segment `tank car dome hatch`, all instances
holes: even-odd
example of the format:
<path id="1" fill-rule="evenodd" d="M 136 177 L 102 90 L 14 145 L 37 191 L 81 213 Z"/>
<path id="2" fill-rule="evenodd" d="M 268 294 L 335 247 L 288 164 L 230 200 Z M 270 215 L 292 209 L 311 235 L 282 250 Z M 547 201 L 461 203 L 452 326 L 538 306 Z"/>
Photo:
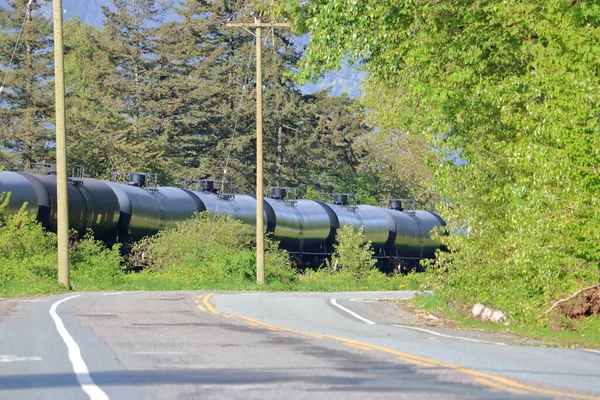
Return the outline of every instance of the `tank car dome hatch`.
<path id="1" fill-rule="evenodd" d="M 146 187 L 146 174 L 136 173 L 133 173 L 129 174 L 129 180 L 128 185 L 138 187 Z"/>
<path id="2" fill-rule="evenodd" d="M 404 211 L 403 204 L 401 200 L 395 199 L 390 199 L 392 200 L 388 200 L 388 208 L 394 210 L 400 211 Z"/>
<path id="3" fill-rule="evenodd" d="M 334 194 L 333 197 L 333 204 L 338 205 L 348 205 L 348 194 Z"/>
<path id="4" fill-rule="evenodd" d="M 275 187 L 271 188 L 270 198 L 275 199 L 284 200 L 287 195 L 287 188 L 279 187 Z"/>
<path id="5" fill-rule="evenodd" d="M 215 192 L 214 185 L 214 181 L 212 180 L 204 180 L 200 181 L 200 191 L 203 192 Z"/>

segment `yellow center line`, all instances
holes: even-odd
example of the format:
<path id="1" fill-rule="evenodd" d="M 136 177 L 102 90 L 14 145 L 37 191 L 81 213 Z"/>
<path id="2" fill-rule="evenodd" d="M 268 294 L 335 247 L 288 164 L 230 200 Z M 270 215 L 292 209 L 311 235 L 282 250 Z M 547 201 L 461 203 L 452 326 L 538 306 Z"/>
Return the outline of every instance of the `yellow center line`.
<path id="1" fill-rule="evenodd" d="M 373 349 L 371 348 L 366 346 L 362 346 L 350 343 L 343 343 L 346 345 L 350 347 L 351 347 L 367 351 L 371 351 Z"/>
<path id="2" fill-rule="evenodd" d="M 214 294 L 215 293 L 212 293 L 208 294 L 204 297 L 203 302 L 207 309 L 211 312 L 216 315 L 220 315 L 220 312 L 215 309 L 210 303 L 209 300 Z"/>
<path id="3" fill-rule="evenodd" d="M 475 381 L 485 385 L 488 386 L 501 390 L 508 391 L 515 393 L 522 394 L 527 394 L 528 392 L 523 390 L 519 390 L 510 388 L 506 388 L 506 387 L 493 381 L 483 378 L 474 378 Z"/>
<path id="4" fill-rule="evenodd" d="M 538 388 L 526 385 L 507 378 L 481 372 L 467 368 L 404 352 L 381 346 L 332 335 L 322 334 L 314 334 L 293 329 L 273 325 L 244 316 L 235 314 L 223 315 L 232 318 L 239 318 L 252 325 L 263 326 L 275 331 L 294 333 L 315 338 L 326 338 L 341 342 L 349 346 L 359 348 L 366 350 L 377 350 L 385 353 L 394 355 L 400 360 L 421 366 L 430 367 L 441 367 L 456 370 L 473 377 L 475 381 L 492 388 L 519 393 L 538 393 L 558 397 L 564 397 L 588 400 L 600 400 L 600 397 L 588 395 L 557 391 Z M 214 314 L 219 315 L 220 313 L 210 304 L 209 299 L 214 293 L 205 296 L 203 302 L 206 307 Z"/>
<path id="5" fill-rule="evenodd" d="M 322 335 L 299 331 L 289 328 L 280 327 L 276 326 L 244 316 L 235 314 L 232 314 L 232 317 L 240 318 L 246 321 L 250 321 L 254 323 L 268 328 L 269 329 L 275 330 L 283 332 L 289 332 L 320 339 L 324 336 Z"/>
<path id="6" fill-rule="evenodd" d="M 397 360 L 402 361 L 406 363 L 409 363 L 424 367 L 430 368 L 436 366 L 435 364 L 418 361 L 413 359 L 409 359 L 402 357 L 397 357 Z"/>
<path id="7" fill-rule="evenodd" d="M 201 305 L 198 305 L 198 308 L 202 311 L 206 311 L 205 307 Z"/>

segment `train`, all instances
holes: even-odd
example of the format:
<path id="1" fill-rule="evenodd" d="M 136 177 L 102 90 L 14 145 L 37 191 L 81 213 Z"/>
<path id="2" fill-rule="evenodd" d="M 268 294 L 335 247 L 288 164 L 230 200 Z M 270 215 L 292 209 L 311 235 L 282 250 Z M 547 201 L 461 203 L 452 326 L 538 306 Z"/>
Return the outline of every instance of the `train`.
<path id="1" fill-rule="evenodd" d="M 381 269 L 413 269 L 421 259 L 433 257 L 440 244 L 429 232 L 446 224 L 438 213 L 406 207 L 407 201 L 389 200 L 384 207 L 353 204 L 348 194 L 333 194 L 330 202 L 288 198 L 288 188 L 275 187 L 264 199 L 264 217 L 266 234 L 270 235 L 301 264 L 316 265 L 332 254 L 337 230 L 347 224 L 363 228 L 365 239 L 371 242 Z M 180 222 L 190 218 L 196 213 L 204 211 L 228 215 L 254 227 L 256 220 L 256 195 L 229 193 L 222 184 L 209 180 L 196 181 L 195 188 L 161 187 L 151 183 L 148 174 L 128 173 L 126 183 L 82 177 L 68 178 L 69 228 L 82 234 L 91 229 L 96 238 L 107 243 L 132 243 L 165 229 L 175 228 Z M 48 230 L 57 231 L 57 186 L 55 173 L 42 174 L 2 171 L 0 175 L 0 193 L 11 193 L 4 210 L 5 215 L 15 214 L 23 207 Z"/>

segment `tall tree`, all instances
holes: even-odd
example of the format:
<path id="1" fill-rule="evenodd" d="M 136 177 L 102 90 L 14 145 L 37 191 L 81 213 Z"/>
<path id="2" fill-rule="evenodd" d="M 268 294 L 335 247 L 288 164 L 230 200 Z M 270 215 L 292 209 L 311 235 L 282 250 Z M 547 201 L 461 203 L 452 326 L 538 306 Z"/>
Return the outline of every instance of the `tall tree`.
<path id="1" fill-rule="evenodd" d="M 170 133 L 165 153 L 179 179 L 187 177 L 220 179 L 225 178 L 236 181 L 239 190 L 252 191 L 255 185 L 255 73 L 254 37 L 243 30 L 226 28 L 226 22 L 236 19 L 252 21 L 247 12 L 253 8 L 249 2 L 185 1 L 175 9 L 181 18 L 161 26 L 158 35 L 157 58 L 163 77 L 160 82 L 161 89 L 154 92 L 170 104 L 170 108 L 161 119 Z M 311 96 L 302 96 L 295 83 L 287 75 L 299 59 L 299 53 L 287 32 L 267 31 L 264 38 L 263 65 L 265 185 L 297 185 L 315 181 L 313 177 L 329 167 L 339 176 L 352 169 L 356 162 L 354 155 L 350 155 L 354 137 L 360 133 L 361 114 L 351 110 L 349 99 L 337 100 L 329 98 L 329 92 Z M 336 149 L 344 147 L 349 155 L 340 156 Z M 308 158 L 313 156 L 308 151 L 319 152 L 319 158 Z M 268 20 L 270 16 L 264 15 L 262 20 Z"/>
<path id="2" fill-rule="evenodd" d="M 40 162 L 50 162 L 54 159 L 53 150 L 54 137 L 53 120 L 53 98 L 52 25 L 48 18 L 39 10 L 46 1 L 11 0 L 8 5 L 0 8 L 0 49 L 1 78 L 3 86 L 0 95 L 0 148 L 3 161 L 8 168 L 29 168 L 31 163 Z"/>
<path id="3" fill-rule="evenodd" d="M 84 166 L 87 175 L 108 178 L 112 170 L 129 170 L 131 166 L 130 157 L 140 147 L 126 140 L 124 133 L 128 127 L 128 122 L 121 113 L 121 100 L 110 95 L 101 84 L 105 76 L 110 75 L 112 66 L 107 62 L 102 50 L 102 40 L 106 40 L 99 29 L 81 22 L 79 17 L 67 21 L 64 28 L 65 42 L 65 61 L 68 155 L 70 164 Z"/>
<path id="4" fill-rule="evenodd" d="M 199 179 L 206 178 L 221 179 L 231 137 L 235 128 L 237 135 L 233 150 L 239 149 L 240 140 L 248 131 L 252 111 L 247 103 L 249 89 L 245 87 L 249 83 L 250 71 L 251 39 L 241 32 L 225 29 L 225 23 L 234 17 L 235 4 L 212 1 L 184 1 L 175 9 L 180 19 L 162 25 L 158 33 L 157 61 L 160 67 L 161 77 L 153 99 L 154 108 L 159 114 L 168 139 L 165 149 L 165 155 L 173 166 L 173 174 L 176 179 L 191 178 Z M 229 165 L 230 176 L 237 176 L 234 162 Z M 233 159 L 239 159 L 239 154 L 233 154 Z"/>
<path id="5" fill-rule="evenodd" d="M 100 41 L 102 52 L 98 54 L 98 63 L 104 73 L 99 76 L 99 84 L 118 106 L 123 120 L 119 130 L 115 132 L 124 145 L 130 146 L 122 161 L 124 169 L 149 170 L 161 170 L 165 167 L 162 156 L 165 141 L 164 130 L 156 113 L 151 109 L 152 104 L 151 100 L 155 93 L 160 76 L 155 53 L 157 39 L 156 34 L 158 25 L 167 5 L 155 0 L 111 0 L 110 4 L 102 7 L 106 18 Z"/>
<path id="6" fill-rule="evenodd" d="M 397 122 L 400 131 L 423 133 L 437 152 L 448 152 L 435 167 L 437 181 L 443 196 L 452 199 L 444 216 L 457 228 L 468 226 L 468 236 L 451 235 L 443 239 L 452 251 L 442 256 L 444 271 L 439 277 L 445 291 L 466 302 L 483 301 L 505 308 L 521 319 L 531 318 L 551 301 L 581 286 L 597 282 L 600 274 L 599 208 L 600 178 L 597 167 L 600 163 L 600 63 L 600 9 L 595 1 L 479 1 L 456 0 L 432 3 L 427 1 L 328 1 L 318 0 L 302 8 L 292 1 L 289 6 L 297 19 L 301 31 L 311 30 L 312 40 L 304 64 L 305 77 L 336 66 L 348 53 L 353 59 L 361 58 L 379 87 L 396 87 L 407 116 L 412 109 L 414 116 Z M 455 163 L 457 154 L 466 162 L 460 167 Z"/>

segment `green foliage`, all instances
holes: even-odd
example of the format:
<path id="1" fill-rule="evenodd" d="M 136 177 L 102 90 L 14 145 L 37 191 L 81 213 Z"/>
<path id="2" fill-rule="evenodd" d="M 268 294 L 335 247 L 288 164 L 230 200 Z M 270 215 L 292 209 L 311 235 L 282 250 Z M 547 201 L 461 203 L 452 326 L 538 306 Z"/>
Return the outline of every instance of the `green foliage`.
<path id="1" fill-rule="evenodd" d="M 600 262 L 600 216 L 598 200 L 600 196 L 600 142 L 598 114 L 600 107 L 600 73 L 598 59 L 600 52 L 600 9 L 593 0 L 540 2 L 531 0 L 518 2 L 489 0 L 475 3 L 465 0 L 438 2 L 391 1 L 317 0 L 304 7 L 290 1 L 287 11 L 294 15 L 299 33 L 311 32 L 311 40 L 300 75 L 307 79 L 339 65 L 343 58 L 360 59 L 371 77 L 367 86 L 377 95 L 369 99 L 383 128 L 392 127 L 399 132 L 420 135 L 433 152 L 430 162 L 441 198 L 452 199 L 442 210 L 451 232 L 466 230 L 468 234 L 441 237 L 448 249 L 430 269 L 431 281 L 439 293 L 465 306 L 480 301 L 508 312 L 514 321 L 535 323 L 537 316 L 557 299 L 598 281 Z M 465 161 L 457 166 L 457 158 Z"/>
<path id="2" fill-rule="evenodd" d="M 370 241 L 365 243 L 365 239 L 362 225 L 357 231 L 353 225 L 345 225 L 337 230 L 336 239 L 336 244 L 334 244 L 334 252 L 330 260 L 327 261 L 326 267 L 329 269 L 359 281 L 367 279 L 375 268 L 376 262 L 373 257 L 374 253 Z"/>
<path id="3" fill-rule="evenodd" d="M 193 287 L 197 288 L 214 287 L 227 288 L 254 284 L 256 280 L 256 267 L 254 246 L 253 242 L 255 235 L 252 227 L 232 218 L 220 215 L 215 217 L 205 212 L 199 214 L 193 219 L 181 223 L 177 229 L 160 232 L 159 234 L 135 245 L 133 250 L 134 260 L 146 262 L 148 272 L 142 279 L 148 279 L 152 276 L 160 280 L 170 280 L 180 282 L 186 288 Z M 265 279 L 267 283 L 291 284 L 297 280 L 295 271 L 290 265 L 287 252 L 278 249 L 276 244 L 268 240 L 265 251 Z"/>
<path id="4" fill-rule="evenodd" d="M 307 291 L 320 291 L 324 292 L 333 291 L 383 291 L 406 290 L 418 290 L 421 277 L 398 275 L 389 276 L 376 269 L 371 269 L 363 272 L 358 280 L 352 273 L 343 270 L 336 272 L 331 268 L 326 267 L 316 271 L 310 270 L 306 270 L 299 278 L 298 283 L 291 288 L 292 290 Z"/>
<path id="5" fill-rule="evenodd" d="M 84 287 L 89 290 L 92 289 L 109 289 L 124 280 L 125 276 L 121 267 L 123 260 L 120 254 L 120 245 L 115 245 L 110 249 L 105 246 L 101 241 L 94 240 L 93 235 L 90 231 L 83 239 L 74 243 L 70 252 L 70 260 L 71 276 L 73 283 L 73 287 L 77 289 Z"/>
<path id="6" fill-rule="evenodd" d="M 54 234 L 46 233 L 41 227 L 37 221 L 26 212 L 24 206 L 19 213 L 6 217 L 2 216 L 0 219 L 0 257 L 15 259 L 24 259 L 33 255 L 40 254 L 44 254 L 55 249 L 56 238 Z"/>
<path id="7" fill-rule="evenodd" d="M 56 282 L 57 276 L 56 239 L 55 235 L 46 233 L 40 225 L 26 212 L 24 207 L 19 213 L 9 216 L 4 216 L 2 212 L 9 199 L 5 199 L 0 206 L 0 296 L 4 296 L 16 294 L 31 294 L 56 291 L 59 287 Z"/>

